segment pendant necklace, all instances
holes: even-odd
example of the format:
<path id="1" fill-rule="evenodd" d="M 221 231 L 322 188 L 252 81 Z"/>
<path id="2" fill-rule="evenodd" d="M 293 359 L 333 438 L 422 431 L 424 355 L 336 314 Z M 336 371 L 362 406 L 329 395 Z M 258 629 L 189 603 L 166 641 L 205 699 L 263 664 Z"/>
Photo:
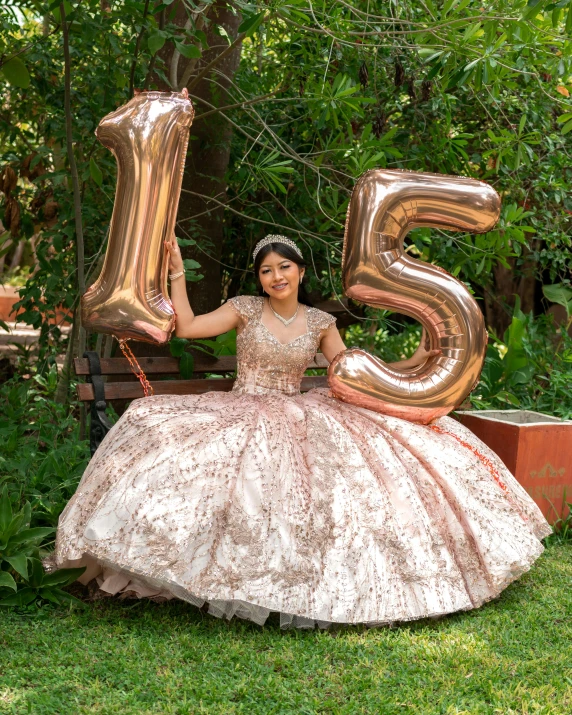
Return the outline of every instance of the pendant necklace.
<path id="1" fill-rule="evenodd" d="M 296 310 L 294 314 L 290 319 L 286 319 L 277 313 L 273 308 L 271 303 L 270 298 L 268 300 L 270 308 L 276 317 L 286 326 L 290 325 L 294 320 L 296 317 L 298 313 L 299 306 L 300 304 L 298 303 Z"/>

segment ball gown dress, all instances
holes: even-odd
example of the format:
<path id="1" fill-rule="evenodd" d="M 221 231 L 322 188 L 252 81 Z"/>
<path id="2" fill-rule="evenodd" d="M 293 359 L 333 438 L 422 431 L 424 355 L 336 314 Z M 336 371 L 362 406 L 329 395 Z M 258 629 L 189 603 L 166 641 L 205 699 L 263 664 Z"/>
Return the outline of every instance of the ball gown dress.
<path id="1" fill-rule="evenodd" d="M 87 566 L 81 582 L 96 578 L 101 590 L 110 594 L 183 599 L 221 617 L 241 616 L 263 625 L 270 612 L 279 612 L 282 627 L 324 627 L 331 623 L 380 625 L 476 608 L 494 597 L 527 570 L 544 549 L 540 540 L 552 531 L 537 507 L 494 453 L 454 419 L 445 416 L 427 427 L 341 402 L 322 387 L 300 394 L 300 380 L 334 318 L 316 308 L 306 308 L 307 332 L 283 345 L 262 322 L 263 297 L 243 296 L 228 301 L 241 317 L 237 340 L 237 378 L 231 391 L 188 396 L 154 396 L 135 400 L 106 436 L 88 466 L 76 492 L 60 517 L 53 560 L 55 567 Z"/>

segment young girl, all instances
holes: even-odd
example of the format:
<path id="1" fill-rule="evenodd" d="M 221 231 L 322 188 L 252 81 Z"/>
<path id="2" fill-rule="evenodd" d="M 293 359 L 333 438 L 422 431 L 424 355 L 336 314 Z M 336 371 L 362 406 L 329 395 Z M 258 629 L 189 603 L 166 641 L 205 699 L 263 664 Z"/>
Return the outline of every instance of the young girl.
<path id="1" fill-rule="evenodd" d="M 300 394 L 301 377 L 319 349 L 329 361 L 345 347 L 330 315 L 310 306 L 302 285 L 306 265 L 297 244 L 282 236 L 270 235 L 258 243 L 252 257 L 261 295 L 232 298 L 210 314 L 195 316 L 187 300 L 182 259 L 175 237 L 169 243 L 172 300 L 177 314 L 176 335 L 187 338 L 207 338 L 237 328 L 237 377 L 231 393 L 214 392 L 193 396 L 156 396 L 135 400 L 102 442 L 60 519 L 54 556 L 58 567 L 88 566 L 80 581 L 96 580 L 102 592 L 183 599 L 221 617 L 241 616 L 263 625 L 270 612 L 279 612 L 282 626 L 310 627 L 338 623 L 386 624 L 474 608 L 493 598 L 531 566 L 544 549 L 540 540 L 552 531 L 537 507 L 495 454 L 455 420 L 445 417 L 436 421 L 437 430 L 338 401 L 324 388 Z M 398 364 L 404 368 L 418 366 L 437 351 L 425 351 L 423 342 L 412 358 Z"/>

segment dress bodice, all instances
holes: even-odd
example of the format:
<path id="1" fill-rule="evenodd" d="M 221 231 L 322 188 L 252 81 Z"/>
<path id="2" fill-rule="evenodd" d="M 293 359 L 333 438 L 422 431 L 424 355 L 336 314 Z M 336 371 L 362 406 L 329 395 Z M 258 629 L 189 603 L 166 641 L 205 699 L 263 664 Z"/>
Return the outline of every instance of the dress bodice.
<path id="1" fill-rule="evenodd" d="M 262 322 L 262 313 L 264 305 L 264 296 L 238 296 L 227 301 L 240 316 L 242 324 L 237 336 L 237 378 L 233 387 L 233 392 L 260 394 L 278 392 L 290 395 L 299 393 L 301 380 L 308 365 L 312 362 L 319 347 L 322 332 L 335 322 L 335 318 L 321 310 L 306 306 L 307 332 L 286 343 L 281 343 Z"/>

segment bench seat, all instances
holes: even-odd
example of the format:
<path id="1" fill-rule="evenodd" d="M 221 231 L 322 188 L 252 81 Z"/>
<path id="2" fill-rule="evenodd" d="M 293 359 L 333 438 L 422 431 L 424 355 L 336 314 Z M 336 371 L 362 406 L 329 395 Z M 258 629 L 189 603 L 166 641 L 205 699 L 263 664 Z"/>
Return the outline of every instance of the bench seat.
<path id="1" fill-rule="evenodd" d="M 74 359 L 74 368 L 76 376 L 87 380 L 77 384 L 77 394 L 79 401 L 90 404 L 90 447 L 93 454 L 112 425 L 105 413 L 107 402 L 115 400 L 136 399 L 144 396 L 143 388 L 134 375 L 126 358 L 100 358 L 96 352 L 87 351 L 82 358 Z M 137 359 L 141 368 L 149 380 L 155 395 L 186 395 L 201 394 L 213 391 L 231 391 L 235 379 L 229 375 L 236 372 L 236 356 L 222 356 L 215 358 L 201 356 L 195 358 L 193 378 L 184 380 L 175 378 L 180 377 L 179 359 L 172 357 L 142 357 Z M 304 375 L 301 385 L 302 392 L 319 387 L 327 387 L 327 375 Z M 328 367 L 328 360 L 319 352 L 312 363 L 308 366 L 308 370 L 324 369 Z M 124 381 L 106 381 L 109 376 L 131 378 Z"/>

